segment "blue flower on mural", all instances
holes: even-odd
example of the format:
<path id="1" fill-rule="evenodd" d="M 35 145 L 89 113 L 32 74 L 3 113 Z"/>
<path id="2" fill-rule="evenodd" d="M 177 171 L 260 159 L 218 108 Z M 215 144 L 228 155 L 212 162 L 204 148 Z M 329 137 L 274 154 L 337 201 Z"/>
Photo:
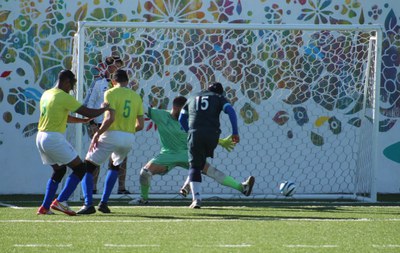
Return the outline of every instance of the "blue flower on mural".
<path id="1" fill-rule="evenodd" d="M 294 118 L 295 120 L 299 126 L 303 126 L 305 124 L 309 122 L 308 113 L 307 115 L 307 110 L 303 107 L 295 107 L 293 108 Z"/>

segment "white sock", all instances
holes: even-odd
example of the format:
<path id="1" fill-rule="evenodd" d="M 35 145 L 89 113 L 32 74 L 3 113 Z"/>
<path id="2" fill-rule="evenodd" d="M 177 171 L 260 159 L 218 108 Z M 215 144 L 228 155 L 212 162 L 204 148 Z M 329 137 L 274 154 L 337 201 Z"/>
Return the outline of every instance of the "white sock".
<path id="1" fill-rule="evenodd" d="M 190 182 L 191 190 L 192 194 L 192 198 L 194 202 L 196 200 L 201 200 L 201 182 Z"/>

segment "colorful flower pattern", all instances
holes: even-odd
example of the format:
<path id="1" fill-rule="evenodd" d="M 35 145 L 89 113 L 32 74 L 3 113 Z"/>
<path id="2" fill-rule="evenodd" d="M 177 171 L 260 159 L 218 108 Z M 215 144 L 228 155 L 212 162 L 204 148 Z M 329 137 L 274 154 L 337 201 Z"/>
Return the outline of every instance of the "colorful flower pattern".
<path id="1" fill-rule="evenodd" d="M 314 40 L 304 43 L 299 33 L 288 34 L 286 41 L 277 41 L 275 37 L 252 31 L 243 33 L 237 31 L 223 35 L 187 30 L 181 40 L 172 40 L 161 49 L 151 47 L 157 38 L 146 36 L 136 38 L 115 28 L 108 33 L 98 32 L 88 45 L 90 64 L 95 65 L 107 55 L 97 50 L 108 41 L 117 43 L 122 40 L 132 40 L 135 46 L 129 49 L 117 46 L 112 50 L 123 57 L 126 66 L 130 69 L 130 76 L 138 80 L 166 79 L 174 95 L 187 95 L 193 90 L 206 87 L 208 83 L 223 78 L 227 81 L 225 88 L 228 98 L 232 104 L 244 99 L 244 105 L 240 110 L 240 115 L 245 124 L 252 124 L 260 118 L 256 108 L 270 98 L 276 89 L 290 90 L 290 94 L 281 100 L 292 107 L 293 117 L 299 127 L 305 125 L 310 121 L 306 106 L 298 106 L 311 100 L 327 111 L 348 110 L 351 114 L 358 110 L 361 97 L 347 96 L 358 92 L 345 92 L 350 90 L 357 91 L 362 75 L 348 72 L 349 66 L 360 64 L 350 58 L 348 54 L 354 46 L 352 42 L 328 33 L 315 34 Z M 72 36 L 77 30 L 77 22 L 82 20 L 101 21 L 133 21 L 246 23 L 253 18 L 254 12 L 243 12 L 246 5 L 242 1 L 220 0 L 203 1 L 197 0 L 164 1 L 160 0 L 139 1 L 128 5 L 124 0 L 107 0 L 104 6 L 79 1 L 75 9 L 70 7 L 67 1 L 53 0 L 44 8 L 40 1 L 20 0 L 18 10 L 0 10 L 0 57 L 4 66 L 3 73 L 13 70 L 12 64 L 23 62 L 30 65 L 34 76 L 24 82 L 28 87 L 16 86 L 10 90 L 0 86 L 1 103 L 10 103 L 18 116 L 9 111 L 7 119 L 35 113 L 38 109 L 37 103 L 39 90 L 49 88 L 54 84 L 56 74 L 61 68 L 71 68 Z M 400 107 L 400 29 L 398 17 L 388 4 L 378 3 L 365 10 L 358 0 L 345 0 L 341 4 L 328 0 L 289 0 L 285 3 L 294 9 L 284 12 L 286 6 L 280 2 L 262 1 L 263 22 L 277 24 L 284 22 L 284 15 L 295 15 L 295 9 L 300 8 L 299 22 L 318 24 L 343 24 L 371 22 L 384 18 L 384 40 L 382 54 L 382 74 L 381 93 L 382 101 L 391 106 L 381 109 L 383 118 L 379 130 L 386 133 L 394 126 L 400 116 L 398 112 Z M 162 87 L 155 85 L 147 91 L 137 82 L 134 87 L 158 107 L 167 109 L 171 95 Z M 330 131 L 334 134 L 340 134 L 344 127 L 339 119 L 333 116 L 328 119 Z M 291 119 L 289 111 L 277 111 L 273 120 L 283 127 Z M 323 145 L 324 139 L 318 132 L 311 132 L 311 141 L 316 145 Z M 350 125 L 359 127 L 363 122 L 359 117 L 343 120 Z M 169 70 L 168 66 L 188 65 L 189 72 Z M 260 36 L 266 38 L 256 51 L 252 46 L 252 42 Z M 99 74 L 95 67 L 84 69 L 89 78 Z M 328 66 L 328 74 L 321 68 L 326 59 L 338 59 Z M 189 74 L 194 75 L 201 87 L 196 87 L 190 81 Z M 129 6 L 131 13 L 124 13 L 118 10 L 122 6 Z M 30 134 L 35 122 L 23 126 Z M 9 15 L 19 10 L 18 15 Z M 293 42 L 297 42 L 298 47 L 293 47 Z M 7 75 L 7 80 L 12 80 L 11 76 Z M 314 86 L 307 85 L 316 82 Z M 323 41 L 323 45 L 316 42 Z"/>

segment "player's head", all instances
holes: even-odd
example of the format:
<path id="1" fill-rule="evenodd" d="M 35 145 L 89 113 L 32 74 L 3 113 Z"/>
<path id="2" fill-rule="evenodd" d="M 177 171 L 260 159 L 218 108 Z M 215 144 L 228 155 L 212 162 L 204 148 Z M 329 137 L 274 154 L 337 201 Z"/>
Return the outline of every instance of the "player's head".
<path id="1" fill-rule="evenodd" d="M 128 75 L 126 71 L 121 69 L 118 69 L 113 73 L 112 78 L 113 81 L 122 84 L 127 84 L 129 80 Z"/>
<path id="2" fill-rule="evenodd" d="M 214 83 L 213 83 L 208 86 L 208 90 L 214 92 L 218 94 L 223 95 L 224 91 L 224 90 L 221 83 L 217 82 L 216 82 Z"/>
<path id="3" fill-rule="evenodd" d="M 185 104 L 187 100 L 184 96 L 178 96 L 174 98 L 173 102 L 173 106 L 175 107 L 182 108 Z"/>
<path id="4" fill-rule="evenodd" d="M 68 84 L 70 86 L 66 87 L 69 90 L 73 90 L 75 85 L 77 81 L 75 75 L 71 70 L 65 69 L 61 71 L 60 71 L 58 75 L 58 81 L 59 85 L 64 85 Z"/>

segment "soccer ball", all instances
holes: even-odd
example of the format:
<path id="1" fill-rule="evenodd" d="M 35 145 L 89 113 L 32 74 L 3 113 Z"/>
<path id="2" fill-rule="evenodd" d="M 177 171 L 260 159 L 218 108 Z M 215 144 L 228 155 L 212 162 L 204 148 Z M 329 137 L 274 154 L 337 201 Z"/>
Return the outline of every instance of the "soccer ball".
<path id="1" fill-rule="evenodd" d="M 280 192 L 283 196 L 288 197 L 292 196 L 295 192 L 296 190 L 296 186 L 294 182 L 290 181 L 285 181 L 280 184 L 279 189 Z"/>

